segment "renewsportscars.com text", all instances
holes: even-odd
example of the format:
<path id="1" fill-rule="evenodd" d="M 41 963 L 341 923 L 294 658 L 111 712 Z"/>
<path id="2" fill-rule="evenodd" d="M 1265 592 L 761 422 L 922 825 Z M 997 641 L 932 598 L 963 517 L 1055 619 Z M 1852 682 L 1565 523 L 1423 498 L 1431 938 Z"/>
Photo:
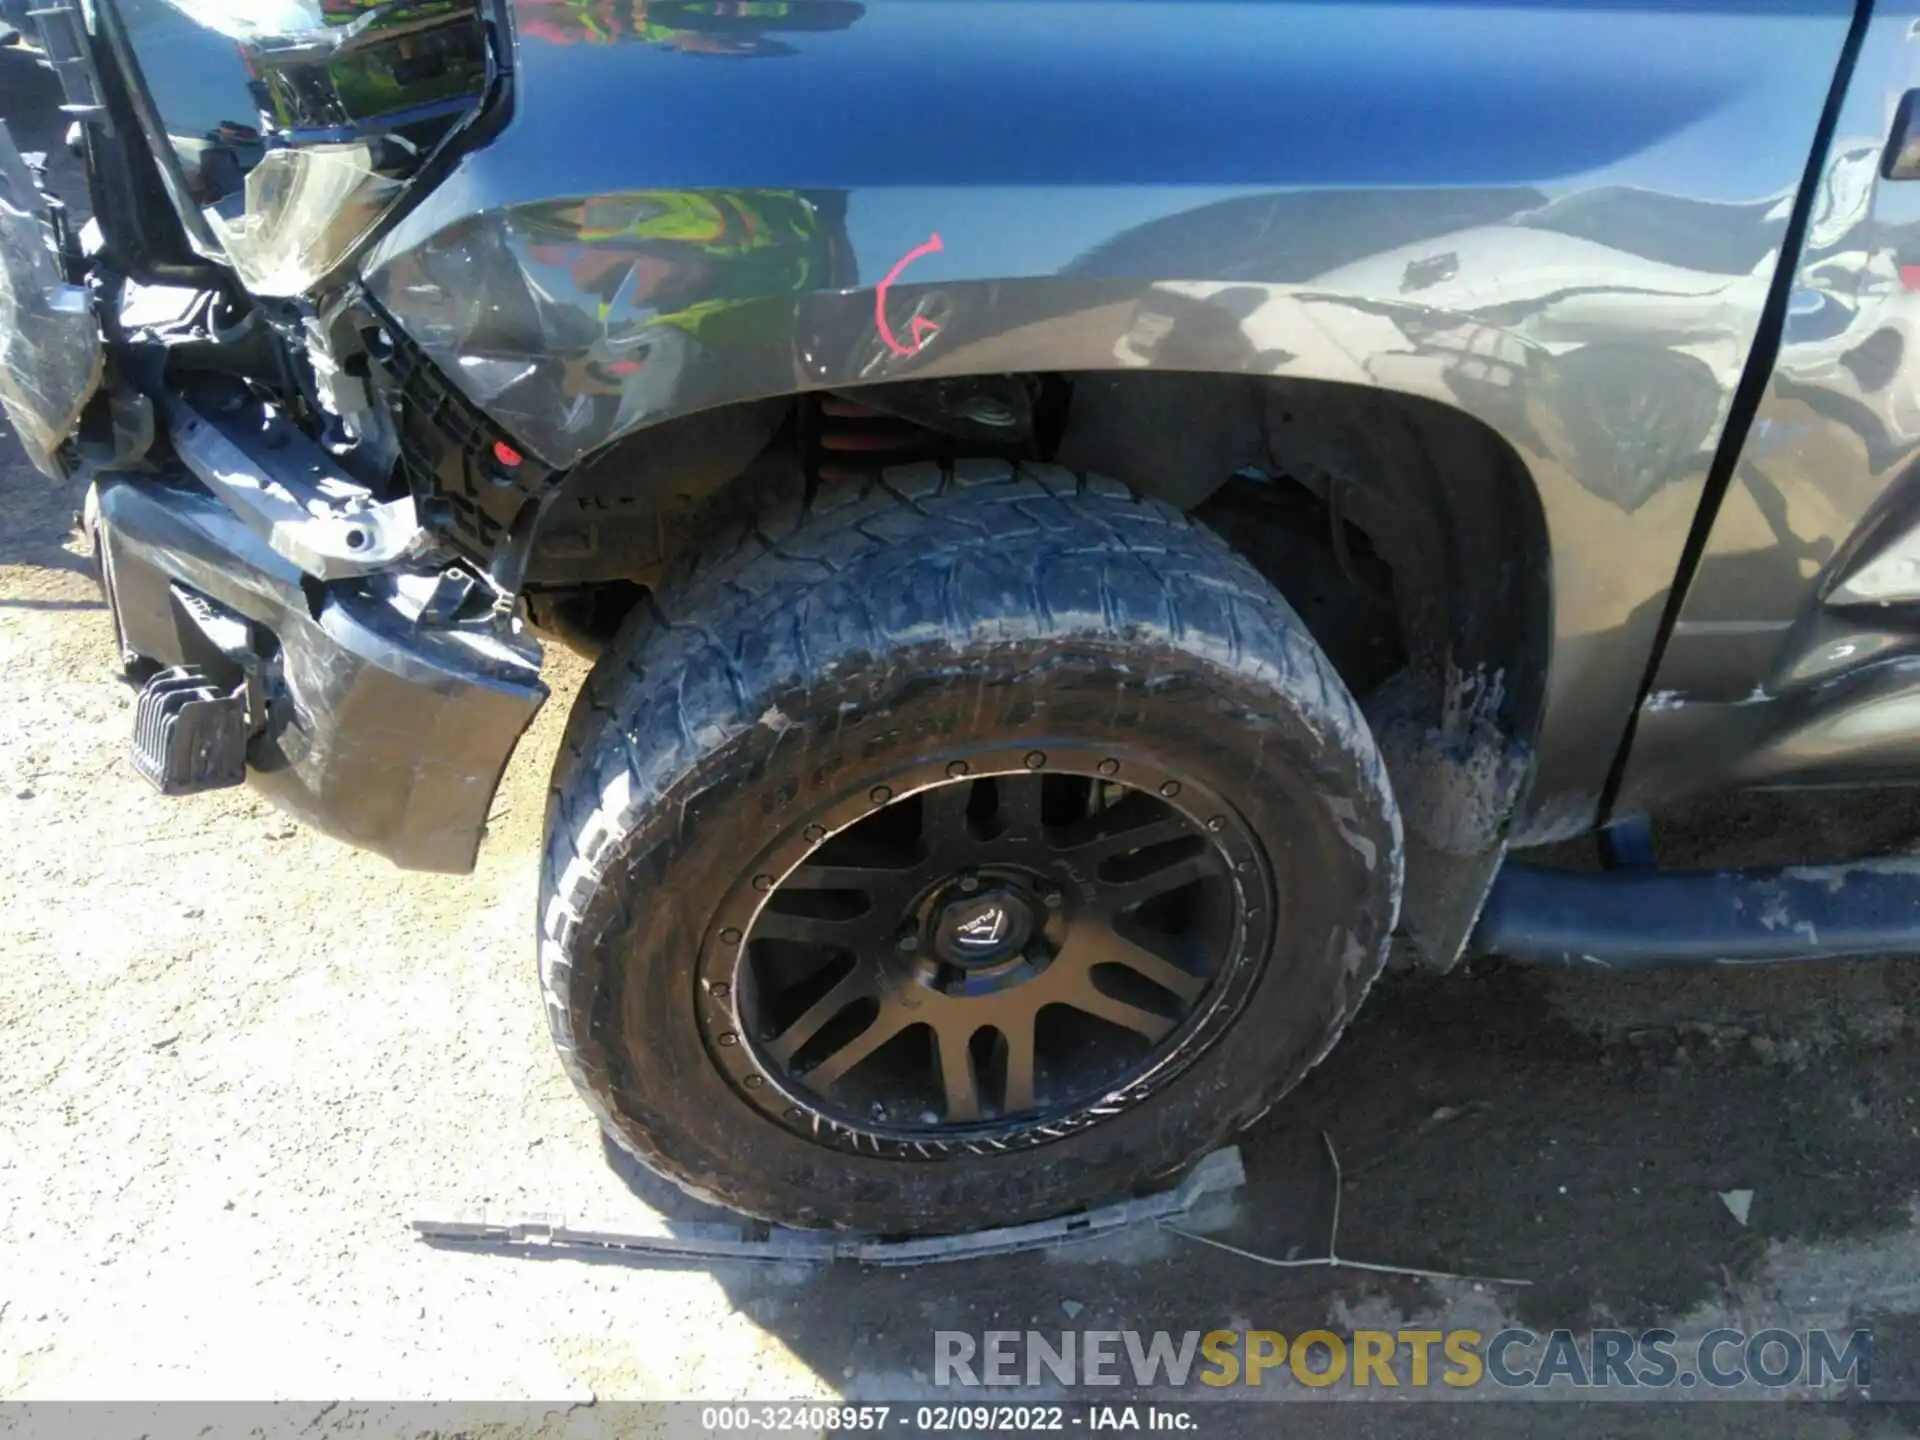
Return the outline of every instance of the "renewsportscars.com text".
<path id="1" fill-rule="evenodd" d="M 1871 1383 L 1872 1337 L 1870 1330 L 1717 1330 L 1683 1341 L 1672 1330 L 1556 1329 L 1546 1333 L 1512 1327 L 1489 1335 L 1474 1330 L 1357 1330 L 1346 1336 L 1318 1328 L 1289 1336 L 1275 1331 L 1147 1332 L 1134 1330 L 934 1332 L 934 1385 L 948 1387 L 1058 1386 L 1213 1387 L 1305 1386 L 1398 1389 L 1498 1387 L 1505 1389 L 1731 1389 L 1739 1387 L 1865 1390 Z"/>

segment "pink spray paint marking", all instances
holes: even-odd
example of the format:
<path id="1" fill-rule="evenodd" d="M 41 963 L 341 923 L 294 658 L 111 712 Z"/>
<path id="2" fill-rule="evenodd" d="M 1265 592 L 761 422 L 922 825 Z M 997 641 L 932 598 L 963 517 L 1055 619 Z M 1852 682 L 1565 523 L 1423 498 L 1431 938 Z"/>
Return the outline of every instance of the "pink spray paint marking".
<path id="1" fill-rule="evenodd" d="M 875 324 L 880 337 L 892 353 L 902 356 L 915 355 L 940 330 L 940 325 L 924 316 L 915 315 L 910 324 L 911 344 L 901 343 L 890 324 L 887 313 L 887 301 L 892 286 L 913 263 L 929 255 L 943 252 L 945 246 L 937 232 L 926 242 L 910 251 L 898 261 L 876 287 L 875 306 Z"/>

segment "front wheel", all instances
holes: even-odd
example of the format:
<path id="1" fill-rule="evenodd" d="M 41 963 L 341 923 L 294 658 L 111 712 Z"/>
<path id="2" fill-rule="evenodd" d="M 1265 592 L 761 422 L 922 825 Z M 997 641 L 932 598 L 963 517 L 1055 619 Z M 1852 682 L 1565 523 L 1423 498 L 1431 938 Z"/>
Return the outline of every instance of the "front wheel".
<path id="1" fill-rule="evenodd" d="M 1245 561 L 1176 510 L 1056 469 L 988 463 L 906 469 L 824 491 L 810 507 L 766 519 L 639 610 L 593 671 L 555 773 L 542 897 L 541 972 L 554 1034 L 568 1069 L 615 1139 L 644 1162 L 703 1197 L 789 1225 L 930 1234 L 1039 1219 L 1150 1187 L 1196 1159 L 1291 1088 L 1334 1042 L 1381 966 L 1398 901 L 1401 835 L 1379 755 L 1353 701 L 1293 611 Z"/>

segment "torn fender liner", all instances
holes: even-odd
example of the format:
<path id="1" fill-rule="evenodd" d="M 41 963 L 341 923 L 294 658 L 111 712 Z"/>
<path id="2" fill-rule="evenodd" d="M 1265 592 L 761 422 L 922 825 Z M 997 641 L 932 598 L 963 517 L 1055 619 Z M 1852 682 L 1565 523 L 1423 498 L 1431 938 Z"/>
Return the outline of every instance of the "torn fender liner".
<path id="1" fill-rule="evenodd" d="M 89 291 L 65 281 L 43 195 L 4 124 L 0 122 L 0 403 L 34 465 L 52 477 L 63 473 L 56 456 L 101 381 L 103 358 Z"/>
<path id="2" fill-rule="evenodd" d="M 317 585 L 223 504 L 201 490 L 114 477 L 100 483 L 95 504 L 106 586 L 124 653 L 166 665 L 198 663 L 205 655 L 179 597 L 183 589 L 258 626 L 266 676 L 264 713 L 247 751 L 248 779 L 282 806 L 325 832 L 385 855 L 403 868 L 460 873 L 471 869 L 497 783 L 516 742 L 548 694 L 538 677 L 539 647 L 523 636 L 504 634 L 490 621 L 436 622 L 431 604 L 437 576 L 403 572 Z"/>
<path id="3" fill-rule="evenodd" d="M 952 1235 L 890 1240 L 842 1233 L 775 1228 L 759 1238 L 727 1225 L 681 1225 L 670 1235 L 648 1235 L 569 1225 L 552 1217 L 535 1216 L 516 1221 L 422 1218 L 412 1222 L 416 1234 L 427 1242 L 481 1249 L 525 1252 L 578 1251 L 620 1252 L 641 1259 L 668 1259 L 824 1262 L 838 1259 L 894 1267 L 1005 1255 L 1089 1240 L 1135 1224 L 1164 1222 L 1185 1216 L 1204 1196 L 1234 1190 L 1246 1182 L 1239 1148 L 1229 1147 L 1206 1155 L 1174 1189 L 1050 1220 Z"/>

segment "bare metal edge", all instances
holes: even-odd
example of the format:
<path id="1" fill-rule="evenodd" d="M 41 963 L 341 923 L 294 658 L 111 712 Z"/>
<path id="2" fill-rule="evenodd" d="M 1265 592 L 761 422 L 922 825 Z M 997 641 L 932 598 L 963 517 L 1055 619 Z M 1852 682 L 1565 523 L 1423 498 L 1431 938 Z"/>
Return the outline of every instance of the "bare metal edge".
<path id="1" fill-rule="evenodd" d="M 374 502 L 370 492 L 335 467 L 327 453 L 282 418 L 267 412 L 273 442 L 283 461 L 272 469 L 184 400 L 172 405 L 175 450 L 195 476 L 234 510 L 275 551 L 313 577 L 325 581 L 372 574 L 410 556 L 422 542 L 411 496 L 384 503 Z"/>

